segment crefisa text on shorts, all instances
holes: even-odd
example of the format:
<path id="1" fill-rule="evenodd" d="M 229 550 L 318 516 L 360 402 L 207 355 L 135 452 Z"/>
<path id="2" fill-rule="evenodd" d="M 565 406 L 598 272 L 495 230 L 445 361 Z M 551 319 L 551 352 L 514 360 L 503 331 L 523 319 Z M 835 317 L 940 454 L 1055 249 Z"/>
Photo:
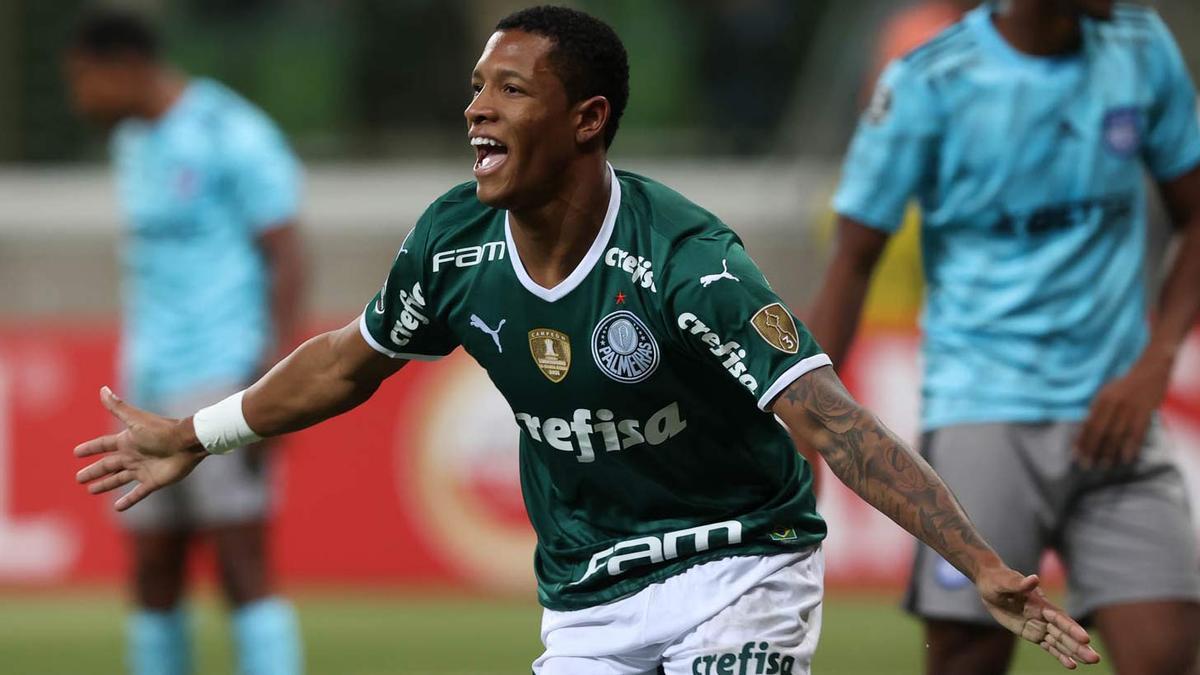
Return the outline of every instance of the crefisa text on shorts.
<path id="1" fill-rule="evenodd" d="M 696 657 L 692 664 L 692 675 L 792 675 L 795 662 L 795 657 L 770 650 L 770 644 L 766 642 L 746 642 L 738 653 L 730 652 Z"/>

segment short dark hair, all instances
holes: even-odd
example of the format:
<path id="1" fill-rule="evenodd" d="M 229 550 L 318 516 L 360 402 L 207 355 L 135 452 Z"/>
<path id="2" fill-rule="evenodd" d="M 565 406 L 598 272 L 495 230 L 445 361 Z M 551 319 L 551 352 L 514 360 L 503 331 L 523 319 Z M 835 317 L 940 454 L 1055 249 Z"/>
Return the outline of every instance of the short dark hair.
<path id="1" fill-rule="evenodd" d="M 610 102 L 611 114 L 604 132 L 605 147 L 610 147 L 629 98 L 629 70 L 626 50 L 621 40 L 609 25 L 583 12 L 565 7 L 549 6 L 538 6 L 516 12 L 501 20 L 496 27 L 496 31 L 517 30 L 546 37 L 555 43 L 551 59 L 572 103 L 594 96 L 603 96 Z"/>
<path id="2" fill-rule="evenodd" d="M 71 45 L 73 49 L 91 56 L 109 58 L 124 54 L 129 54 L 153 60 L 158 58 L 160 50 L 160 41 L 157 33 L 146 18 L 129 11 L 110 7 L 95 7 L 84 13 L 76 25 Z"/>

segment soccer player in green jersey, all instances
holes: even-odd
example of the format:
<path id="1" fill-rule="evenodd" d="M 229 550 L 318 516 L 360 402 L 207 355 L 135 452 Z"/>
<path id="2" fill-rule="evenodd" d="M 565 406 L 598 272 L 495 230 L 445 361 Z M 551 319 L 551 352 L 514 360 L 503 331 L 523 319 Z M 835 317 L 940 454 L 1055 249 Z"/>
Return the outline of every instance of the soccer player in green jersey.
<path id="1" fill-rule="evenodd" d="M 807 673 L 820 629 L 825 524 L 815 511 L 811 471 L 774 415 L 821 454 L 844 482 L 967 574 L 1000 624 L 1051 652 L 1066 668 L 1099 660 L 1082 628 L 1038 592 L 1038 578 L 1011 571 L 981 538 L 936 473 L 842 388 L 827 358 L 770 287 L 733 232 L 706 211 L 652 180 L 611 168 L 606 157 L 628 97 L 628 68 L 624 48 L 612 29 L 588 15 L 564 8 L 538 7 L 500 21 L 472 75 L 474 97 L 465 111 L 477 180 L 454 188 L 433 203 L 405 238 L 383 288 L 350 326 L 312 338 L 248 389 L 181 421 L 148 414 L 102 389 L 101 400 L 128 428 L 77 446 L 76 456 L 104 455 L 77 475 L 95 494 L 138 482 L 116 505 L 125 510 L 155 490 L 184 477 L 209 454 L 312 425 L 357 406 L 410 360 L 434 360 L 461 346 L 483 366 L 512 407 L 520 440 L 520 470 L 527 510 L 538 536 L 535 566 L 546 650 L 532 668 L 543 675 Z"/>

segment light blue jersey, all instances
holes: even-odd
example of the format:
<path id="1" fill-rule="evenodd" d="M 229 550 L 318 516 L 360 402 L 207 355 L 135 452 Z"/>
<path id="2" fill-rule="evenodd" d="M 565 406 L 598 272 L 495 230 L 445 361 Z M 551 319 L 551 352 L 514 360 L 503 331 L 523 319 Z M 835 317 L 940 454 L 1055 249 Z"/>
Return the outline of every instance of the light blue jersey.
<path id="1" fill-rule="evenodd" d="M 963 422 L 1081 420 L 1098 388 L 1130 367 L 1146 342 L 1144 166 L 1158 181 L 1174 179 L 1200 164 L 1200 141 L 1194 89 L 1181 56 L 1165 25 L 1152 10 L 1119 4 L 1112 22 L 1083 21 L 1083 49 L 1068 58 L 1035 58 L 1016 51 L 996 31 L 987 5 L 888 67 L 853 140 L 834 205 L 839 214 L 889 233 L 897 230 L 909 197 L 918 198 L 923 214 L 922 247 L 925 274 L 923 424 L 927 429 Z"/>
<path id="2" fill-rule="evenodd" d="M 300 169 L 283 136 L 261 111 L 217 82 L 193 79 L 181 97 L 163 117 L 152 122 L 126 120 L 115 133 L 112 145 L 120 200 L 130 225 L 124 244 L 124 294 L 123 375 L 132 398 L 146 404 L 199 387 L 242 383 L 252 376 L 272 336 L 269 307 L 269 279 L 256 239 L 263 233 L 294 218 L 298 209 Z"/>

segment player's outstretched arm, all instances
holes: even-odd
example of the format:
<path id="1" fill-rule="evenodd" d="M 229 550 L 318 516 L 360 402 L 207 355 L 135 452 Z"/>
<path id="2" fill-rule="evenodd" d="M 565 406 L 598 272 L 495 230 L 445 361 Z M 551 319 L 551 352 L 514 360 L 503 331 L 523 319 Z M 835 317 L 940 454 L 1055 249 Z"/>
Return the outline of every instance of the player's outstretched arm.
<path id="1" fill-rule="evenodd" d="M 258 437 L 275 436 L 304 428 L 347 411 L 367 400 L 385 379 L 399 370 L 407 361 L 382 356 L 363 340 L 356 321 L 345 327 L 308 340 L 241 395 L 238 423 Z M 179 420 L 154 415 L 124 402 L 106 387 L 101 390 L 101 403 L 125 425 L 125 430 L 80 444 L 74 451 L 77 457 L 105 455 L 77 473 L 77 480 L 97 495 L 136 481 L 138 485 L 115 503 L 118 510 L 125 510 L 153 492 L 185 477 L 208 453 L 197 434 L 193 417 Z"/>
<path id="2" fill-rule="evenodd" d="M 861 497 L 929 546 L 973 581 L 990 613 L 1007 629 L 1051 653 L 1067 668 L 1098 662 L 1100 657 L 1088 644 L 1089 636 L 1077 623 L 1046 599 L 1037 587 L 1040 580 L 1034 575 L 1024 576 L 1006 566 L 975 529 L 951 491 L 927 463 L 851 397 L 830 367 L 821 367 L 797 379 L 773 402 L 772 409 L 803 442 L 818 450 L 838 478 Z"/>

